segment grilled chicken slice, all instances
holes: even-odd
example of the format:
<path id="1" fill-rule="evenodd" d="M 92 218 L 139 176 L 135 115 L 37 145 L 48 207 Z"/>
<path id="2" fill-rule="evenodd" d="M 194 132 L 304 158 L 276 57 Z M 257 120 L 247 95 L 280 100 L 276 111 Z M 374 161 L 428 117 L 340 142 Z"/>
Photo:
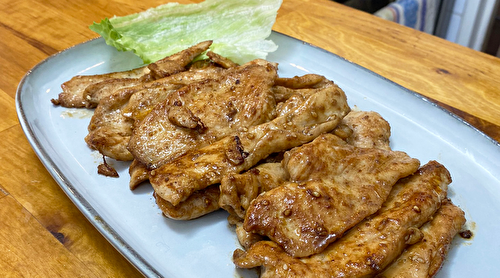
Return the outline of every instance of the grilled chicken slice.
<path id="1" fill-rule="evenodd" d="M 281 77 L 276 79 L 275 85 L 283 90 L 285 88 L 290 89 L 289 92 L 293 92 L 293 90 L 298 89 L 311 88 L 318 87 L 318 83 L 319 85 L 327 79 L 323 76 L 315 74 L 306 74 L 301 76 L 295 76 L 291 78 L 285 78 Z"/>
<path id="2" fill-rule="evenodd" d="M 164 101 L 153 109 L 135 129 L 129 143 L 128 148 L 137 160 L 146 165 L 149 169 L 153 169 L 180 156 L 189 150 L 205 146 L 230 134 L 268 121 L 275 117 L 275 101 L 271 88 L 277 75 L 276 65 L 263 60 L 255 60 L 243 65 L 225 70 L 223 74 L 215 73 L 202 81 L 190 84 L 172 94 Z"/>
<path id="3" fill-rule="evenodd" d="M 152 81 L 136 86 L 121 89 L 106 97 L 100 101 L 98 107 L 95 109 L 94 114 L 88 127 L 89 134 L 86 136 L 85 140 L 90 147 L 97 150 L 102 154 L 118 160 L 130 161 L 134 158 L 127 148 L 134 129 L 160 102 L 164 101 L 173 93 L 191 83 L 198 82 L 205 80 L 215 73 L 218 73 L 223 69 L 214 67 L 199 68 L 178 73 L 158 80 Z"/>
<path id="4" fill-rule="evenodd" d="M 211 51 L 209 51 L 208 50 L 207 55 L 210 59 L 210 60 L 226 69 L 238 66 L 238 65 L 239 64 L 235 63 L 229 59 Z"/>
<path id="5" fill-rule="evenodd" d="M 251 201 L 256 198 L 259 194 L 270 190 L 282 184 L 289 179 L 287 173 L 280 163 L 263 163 L 241 174 L 229 174 L 222 179 L 220 186 L 221 195 L 219 200 L 219 204 L 221 208 L 227 211 L 231 214 L 241 219 L 245 218 L 245 211 L 249 206 Z"/>
<path id="6" fill-rule="evenodd" d="M 138 160 L 134 159 L 131 163 L 129 167 L 129 173 L 130 177 L 129 186 L 130 190 L 134 190 L 135 189 L 141 184 L 149 180 L 149 171 L 146 166 L 138 161 Z"/>
<path id="7" fill-rule="evenodd" d="M 161 73 L 150 71 L 139 78 L 115 78 L 102 81 L 95 84 L 92 84 L 84 89 L 83 98 L 88 102 L 87 107 L 92 108 L 97 106 L 101 99 L 105 98 L 121 88 L 137 87 L 137 89 L 146 89 L 157 88 L 164 84 L 168 86 L 171 84 L 180 85 L 190 83 L 190 80 L 183 80 L 181 75 L 176 78 L 165 78 L 187 70 L 189 63 L 198 55 L 207 50 L 210 42 L 203 42 L 186 50 L 168 57 L 149 65 L 147 70 L 155 65 L 161 65 L 162 71 Z M 148 103 L 155 99 L 151 96 L 138 94 L 140 96 L 135 96 L 136 100 L 146 104 L 145 106 L 149 107 Z M 196 70 L 204 69 L 208 68 L 213 69 L 222 69 L 209 64 L 204 64 L 203 67 L 196 67 Z M 143 106 L 133 105 L 136 109 Z M 190 65 L 189 68 L 190 69 L 197 65 Z M 146 116 L 142 112 L 142 117 Z M 156 80 L 158 82 L 150 82 Z"/>
<path id="8" fill-rule="evenodd" d="M 280 77 L 276 79 L 273 88 L 273 92 L 278 103 L 276 110 L 278 116 L 283 116 L 289 113 L 304 102 L 305 99 L 325 87 L 328 87 L 331 81 L 320 75 L 312 74 L 308 74 L 303 76 L 296 76 L 292 78 L 284 78 Z"/>
<path id="9" fill-rule="evenodd" d="M 419 161 L 410 157 L 405 153 L 371 148 L 359 148 L 351 146 L 332 134 L 324 134 L 309 143 L 286 152 L 283 165 L 290 175 L 290 181 L 258 196 L 247 209 L 244 222 L 245 230 L 266 236 L 283 247 L 286 252 L 294 257 L 305 257 L 321 252 L 331 243 L 341 237 L 344 232 L 381 208 L 393 186 L 398 180 L 415 172 L 419 166 Z"/>
<path id="10" fill-rule="evenodd" d="M 342 121 L 340 125 L 332 132 L 353 146 L 364 148 L 376 148 L 380 149 L 391 150 L 390 145 L 390 137 L 391 133 L 389 124 L 379 113 L 372 111 L 368 111 L 352 110 Z"/>
<path id="11" fill-rule="evenodd" d="M 142 78 L 118 78 L 114 79 L 109 79 L 98 83 L 92 84 L 86 87 L 83 93 L 83 98 L 87 101 L 86 108 L 94 108 L 98 105 L 101 100 L 106 98 L 111 95 L 115 92 L 121 89 L 130 87 L 139 86 L 144 83 Z"/>
<path id="12" fill-rule="evenodd" d="M 159 101 L 166 98 L 171 93 L 172 93 L 183 86 L 171 84 L 164 86 L 144 89 L 142 90 L 136 87 L 120 89 L 109 96 L 101 100 L 92 117 L 88 129 L 89 133 L 85 138 L 86 143 L 93 149 L 97 150 L 104 155 L 119 160 L 128 161 L 134 158 L 127 148 L 135 122 L 133 118 L 127 116 L 124 111 L 132 95 L 140 91 L 146 91 L 151 95 L 157 96 L 151 98 Z M 150 103 L 151 107 L 157 103 Z"/>
<path id="13" fill-rule="evenodd" d="M 423 239 L 415 244 L 408 247 L 399 258 L 393 262 L 380 274 L 376 278 L 423 278 L 434 277 L 441 267 L 445 259 L 452 241 L 459 231 L 460 232 L 466 220 L 463 211 L 452 203 L 449 199 L 446 199 L 431 220 L 420 229 L 423 234 Z"/>
<path id="14" fill-rule="evenodd" d="M 117 160 L 128 161 L 134 158 L 126 148 L 128 142 L 133 129 L 133 121 L 122 114 L 122 109 L 135 90 L 126 88 L 120 90 L 101 100 L 100 104 L 95 110 L 88 127 L 88 134 L 85 138 L 85 141 L 90 148 L 97 150 L 103 155 Z"/>
<path id="15" fill-rule="evenodd" d="M 224 73 L 225 69 L 210 64 L 208 64 L 203 67 L 193 67 L 186 71 L 175 74 L 150 82 L 149 82 L 137 87 L 139 89 L 132 95 L 124 107 L 122 112 L 124 116 L 134 120 L 134 128 L 137 128 L 142 120 L 151 112 L 156 105 L 163 102 L 170 97 L 171 93 L 185 86 L 195 83 L 201 82 L 211 78 L 215 75 L 220 75 Z M 170 93 L 164 93 L 168 91 Z"/>
<path id="16" fill-rule="evenodd" d="M 156 169 L 154 174 L 150 174 L 150 181 L 156 193 L 175 206 L 189 197 L 193 192 L 221 182 L 223 176 L 233 173 L 239 173 L 250 168 L 269 155 L 309 142 L 321 134 L 333 130 L 350 109 L 344 92 L 332 82 L 327 82 L 320 88 L 316 89 L 291 111 L 268 122 L 251 127 L 244 131 L 228 136 L 205 147 L 189 151 L 184 155 Z"/>
<path id="17" fill-rule="evenodd" d="M 203 41 L 184 50 L 180 51 L 148 65 L 147 68 L 151 71 L 147 74 L 149 75 L 149 80 L 155 80 L 163 78 L 186 70 L 186 66 L 187 66 L 198 56 L 207 50 L 212 45 L 213 41 L 207 40 L 208 41 Z"/>
<path id="18" fill-rule="evenodd" d="M 440 207 L 442 202 L 446 197 L 447 187 L 451 180 L 449 173 L 445 167 L 435 161 L 431 161 L 418 170 L 415 174 L 399 181 L 394 187 L 393 191 L 381 210 L 372 217 L 366 219 L 348 231 L 342 238 L 331 244 L 321 253 L 305 258 L 295 258 L 289 255 L 277 244 L 271 241 L 260 241 L 254 244 L 246 251 L 236 250 L 233 255 L 233 261 L 237 267 L 246 268 L 262 267 L 261 278 L 274 277 L 366 277 L 373 276 L 380 272 L 396 258 L 400 255 L 408 243 L 414 243 L 418 228 L 428 221 Z"/>
<path id="19" fill-rule="evenodd" d="M 101 83 L 108 84 L 113 80 L 120 80 L 130 82 L 128 81 L 139 80 L 143 76 L 150 72 L 146 66 L 127 71 L 95 75 L 78 75 L 67 81 L 61 85 L 62 90 L 57 99 L 51 99 L 52 103 L 56 105 L 60 105 L 64 107 L 79 108 L 95 108 L 97 104 L 96 101 L 101 98 L 94 94 L 90 97 L 91 92 L 85 93 L 87 87 Z M 113 88 L 117 90 L 117 87 Z M 107 95 L 109 95 L 107 90 Z"/>
<path id="20" fill-rule="evenodd" d="M 228 222 L 229 224 L 234 226 L 235 228 L 235 232 L 239 242 L 244 249 L 248 249 L 250 246 L 259 241 L 261 241 L 265 239 L 264 237 L 258 234 L 254 233 L 250 233 L 246 231 L 243 227 L 243 220 L 239 217 L 235 215 L 229 215 L 228 218 Z"/>
<path id="21" fill-rule="evenodd" d="M 278 186 L 289 180 L 289 175 L 279 162 L 261 164 L 241 174 L 230 174 L 222 179 L 221 184 L 221 196 L 219 200 L 220 206 L 232 215 L 243 219 L 251 201 L 260 194 Z M 350 111 L 343 119 L 341 123 L 332 133 L 342 135 L 342 139 L 352 145 L 357 147 L 378 148 L 390 150 L 389 146 L 390 128 L 389 124 L 377 112 L 355 111 Z M 324 81 L 323 77 L 315 75 L 307 75 L 303 77 L 295 77 L 287 79 L 283 78 L 276 82 L 274 89 L 276 94 L 282 91 L 281 96 L 277 96 L 280 100 L 284 100 L 283 90 L 286 90 L 289 104 L 294 102 L 292 95 L 300 95 L 289 88 L 301 89 L 305 86 L 315 86 Z M 277 105 L 282 108 L 286 106 L 293 107 L 293 105 L 280 105 L 285 102 L 281 102 Z M 281 87 L 285 85 L 289 87 Z"/>
<path id="22" fill-rule="evenodd" d="M 141 84 L 142 83 L 161 78 L 186 70 L 186 66 L 197 56 L 207 50 L 213 41 L 204 41 L 187 49 L 158 61 L 149 65 L 126 71 L 95 75 L 79 75 L 66 82 L 61 85 L 63 92 L 59 94 L 58 99 L 51 99 L 53 104 L 65 107 L 84 108 L 95 108 L 100 100 L 110 95 L 116 90 Z"/>
<path id="23" fill-rule="evenodd" d="M 156 194 L 154 194 L 155 199 L 159 207 L 162 211 L 165 216 L 171 219 L 180 220 L 189 220 L 197 218 L 219 209 L 218 201 L 220 193 L 218 185 L 214 185 L 194 193 L 186 200 L 176 206 L 173 206 L 168 202 L 164 200 Z"/>

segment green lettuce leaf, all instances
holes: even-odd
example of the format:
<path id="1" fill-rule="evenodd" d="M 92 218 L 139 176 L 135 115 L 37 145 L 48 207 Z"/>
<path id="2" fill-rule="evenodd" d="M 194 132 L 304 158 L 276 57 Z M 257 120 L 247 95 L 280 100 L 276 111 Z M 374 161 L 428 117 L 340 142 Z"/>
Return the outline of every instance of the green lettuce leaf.
<path id="1" fill-rule="evenodd" d="M 187 4 L 169 3 L 138 13 L 120 17 L 105 18 L 99 23 L 92 24 L 89 28 L 103 37 L 107 43 L 121 51 L 133 51 L 146 63 L 151 63 L 203 41 L 208 40 L 214 40 L 210 50 L 241 64 L 257 58 L 266 58 L 267 54 L 276 50 L 278 46 L 268 38 L 282 0 L 207 0 L 198 4 Z"/>

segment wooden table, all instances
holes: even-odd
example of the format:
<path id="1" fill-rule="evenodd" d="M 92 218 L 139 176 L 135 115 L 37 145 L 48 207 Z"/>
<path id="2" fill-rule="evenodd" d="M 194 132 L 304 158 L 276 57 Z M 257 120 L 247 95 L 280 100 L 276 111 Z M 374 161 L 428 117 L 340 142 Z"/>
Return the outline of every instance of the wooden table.
<path id="1" fill-rule="evenodd" d="M 71 46 L 98 36 L 88 29 L 88 25 L 105 17 L 135 13 L 160 4 L 165 1 L 154 0 L 140 1 L 122 0 L 118 1 L 2 0 L 0 15 L 0 108 L 2 115 L 0 122 L 0 265 L 0 277 L 60 276 L 65 277 L 81 276 L 86 277 L 141 277 L 140 273 L 106 241 L 65 195 L 40 162 L 27 141 L 17 119 L 14 100 L 17 85 L 26 72 L 45 58 Z M 300 39 L 344 57 L 389 79 L 434 100 L 500 142 L 500 59 L 446 41 L 378 18 L 327 0 L 284 0 L 275 25 L 275 30 Z"/>

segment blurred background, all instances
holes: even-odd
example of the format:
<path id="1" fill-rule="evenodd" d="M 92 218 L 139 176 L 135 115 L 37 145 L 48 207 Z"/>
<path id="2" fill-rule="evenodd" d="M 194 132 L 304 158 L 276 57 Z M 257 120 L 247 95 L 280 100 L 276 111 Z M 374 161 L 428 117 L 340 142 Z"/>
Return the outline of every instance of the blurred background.
<path id="1" fill-rule="evenodd" d="M 374 14 L 380 17 L 445 39 L 476 50 L 500 57 L 500 0 L 333 0 L 345 5 Z"/>

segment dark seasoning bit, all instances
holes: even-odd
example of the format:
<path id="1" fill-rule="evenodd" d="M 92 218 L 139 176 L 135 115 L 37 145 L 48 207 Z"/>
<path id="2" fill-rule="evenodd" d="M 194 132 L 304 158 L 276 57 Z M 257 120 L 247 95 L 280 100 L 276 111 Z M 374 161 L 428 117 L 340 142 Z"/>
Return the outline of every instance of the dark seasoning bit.
<path id="1" fill-rule="evenodd" d="M 471 239 L 473 236 L 473 234 L 471 230 L 465 230 L 460 232 L 459 233 L 460 237 L 464 238 L 465 239 Z"/>
<path id="2" fill-rule="evenodd" d="M 240 165 L 245 162 L 244 161 L 249 155 L 249 153 L 244 151 L 244 150 L 239 137 L 237 136 L 232 137 L 234 138 L 233 144 L 226 152 L 226 157 L 235 165 Z"/>
<path id="3" fill-rule="evenodd" d="M 110 165 L 106 162 L 105 156 L 103 156 L 103 163 L 98 166 L 98 174 L 104 175 L 110 177 L 119 177 L 119 175 L 115 169 Z"/>

